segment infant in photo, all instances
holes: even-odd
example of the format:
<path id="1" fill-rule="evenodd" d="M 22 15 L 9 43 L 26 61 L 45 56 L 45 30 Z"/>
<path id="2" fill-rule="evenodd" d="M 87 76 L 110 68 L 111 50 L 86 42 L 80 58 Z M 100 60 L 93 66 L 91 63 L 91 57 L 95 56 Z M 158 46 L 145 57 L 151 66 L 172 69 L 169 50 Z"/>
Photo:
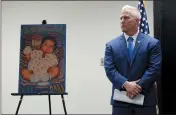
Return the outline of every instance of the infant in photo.
<path id="1" fill-rule="evenodd" d="M 45 82 L 49 80 L 55 76 L 52 76 L 52 72 L 56 73 L 58 72 L 56 68 L 55 68 L 49 72 L 48 73 L 49 68 L 53 67 L 57 67 L 58 63 L 58 59 L 57 59 L 56 55 L 53 54 L 53 52 L 55 48 L 56 42 L 54 38 L 50 36 L 48 37 L 43 38 L 41 45 L 40 50 L 31 50 L 33 49 L 29 46 L 28 46 L 24 48 L 23 52 L 25 56 L 28 61 L 28 66 L 27 70 L 25 69 L 22 70 L 22 76 L 32 82 Z"/>

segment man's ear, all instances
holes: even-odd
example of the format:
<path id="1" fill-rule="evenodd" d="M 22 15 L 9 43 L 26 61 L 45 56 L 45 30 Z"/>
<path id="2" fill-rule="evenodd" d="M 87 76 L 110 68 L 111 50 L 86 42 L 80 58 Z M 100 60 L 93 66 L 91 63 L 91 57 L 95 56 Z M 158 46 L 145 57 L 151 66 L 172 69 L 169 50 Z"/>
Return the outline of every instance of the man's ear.
<path id="1" fill-rule="evenodd" d="M 136 19 L 136 21 L 139 25 L 140 20 L 141 19 Z"/>

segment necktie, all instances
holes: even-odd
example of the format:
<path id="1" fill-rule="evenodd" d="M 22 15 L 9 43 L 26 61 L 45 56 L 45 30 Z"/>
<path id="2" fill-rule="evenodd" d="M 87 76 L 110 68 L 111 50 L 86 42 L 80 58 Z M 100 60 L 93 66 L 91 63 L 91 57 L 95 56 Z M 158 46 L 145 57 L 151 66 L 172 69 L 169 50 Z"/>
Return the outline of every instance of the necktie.
<path id="1" fill-rule="evenodd" d="M 134 38 L 130 37 L 127 39 L 128 43 L 128 48 L 131 61 L 132 60 L 133 48 L 134 48 L 133 45 L 133 39 Z"/>

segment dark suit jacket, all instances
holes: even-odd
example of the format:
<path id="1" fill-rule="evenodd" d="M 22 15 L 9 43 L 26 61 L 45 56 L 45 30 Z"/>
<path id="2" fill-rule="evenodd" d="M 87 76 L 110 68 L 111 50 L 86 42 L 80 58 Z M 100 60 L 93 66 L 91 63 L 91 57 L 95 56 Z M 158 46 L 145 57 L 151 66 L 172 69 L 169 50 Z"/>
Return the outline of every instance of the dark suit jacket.
<path id="1" fill-rule="evenodd" d="M 144 106 L 151 106 L 156 104 L 156 95 L 154 87 L 154 83 L 157 79 L 157 78 L 160 74 L 162 57 L 160 44 L 159 40 L 156 39 L 144 34 L 139 32 L 138 36 L 137 37 L 132 58 L 132 60 L 130 63 L 130 59 L 125 38 L 123 34 L 122 35 L 117 37 L 106 44 L 105 54 L 104 59 L 104 66 L 106 73 L 107 77 L 108 77 L 112 84 L 112 97 L 115 88 L 123 91 L 122 86 L 125 82 L 126 81 L 132 81 L 140 79 L 142 80 L 137 84 L 143 88 L 142 92 L 145 96 L 144 102 Z M 111 96 L 111 104 L 116 106 L 129 106 L 130 104 L 124 102 L 114 101 Z"/>

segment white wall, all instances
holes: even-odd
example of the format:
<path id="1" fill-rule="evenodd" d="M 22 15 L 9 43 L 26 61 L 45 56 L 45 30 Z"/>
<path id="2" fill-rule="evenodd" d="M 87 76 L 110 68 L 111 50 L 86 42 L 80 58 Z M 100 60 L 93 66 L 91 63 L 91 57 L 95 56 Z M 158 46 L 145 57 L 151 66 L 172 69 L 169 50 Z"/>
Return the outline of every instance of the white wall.
<path id="1" fill-rule="evenodd" d="M 18 96 L 11 96 L 11 92 L 18 92 L 18 79 L 19 57 L 20 35 L 20 28 L 21 24 L 40 24 L 44 19 L 47 20 L 48 24 L 67 24 L 67 55 L 66 59 L 67 63 L 66 80 L 68 96 L 65 96 L 67 110 L 69 114 L 110 114 L 111 112 L 110 100 L 111 92 L 111 84 L 105 75 L 103 66 L 100 66 L 100 60 L 104 55 L 105 43 L 121 33 L 119 24 L 120 22 L 119 18 L 121 7 L 127 4 L 132 5 L 137 7 L 138 1 L 72 1 L 38 2 L 30 1 L 32 2 L 12 1 L 3 1 L 2 4 L 2 94 L 2 114 L 11 114 L 15 113 L 20 97 Z M 48 103 L 48 96 L 24 96 L 24 98 L 19 113 L 22 114 L 49 114 Z M 51 96 L 52 106 L 52 114 L 59 114 L 64 113 L 60 96 Z M 147 12 L 151 35 L 153 35 L 153 1 L 147 1 Z"/>
<path id="2" fill-rule="evenodd" d="M 1 69 L 2 68 L 2 64 L 1 66 L 2 60 L 2 56 L 1 58 L 2 55 L 2 51 L 1 53 L 2 49 L 1 47 L 3 46 L 1 45 L 0 48 L 0 67 Z M 2 28 L 2 23 L 0 23 L 0 44 L 3 44 L 2 43 L 1 40 L 2 42 L 1 36 L 2 30 L 1 32 Z M 1 112 L 2 110 L 2 95 L 0 95 L 0 105 L 1 109 L 0 107 L 0 113 L 3 113 Z M 2 18 L 2 9 L 1 4 L 2 6 L 1 1 L 1 0 L 0 1 L 0 19 L 3 19 Z M 0 68 L 0 79 L 0 83 L 2 83 L 2 71 Z M 0 87 L 0 94 L 2 94 L 1 88 L 2 90 L 1 84 Z M 1 20 L 0 21 L 3 22 Z"/>

